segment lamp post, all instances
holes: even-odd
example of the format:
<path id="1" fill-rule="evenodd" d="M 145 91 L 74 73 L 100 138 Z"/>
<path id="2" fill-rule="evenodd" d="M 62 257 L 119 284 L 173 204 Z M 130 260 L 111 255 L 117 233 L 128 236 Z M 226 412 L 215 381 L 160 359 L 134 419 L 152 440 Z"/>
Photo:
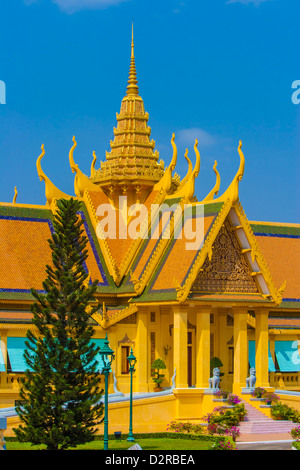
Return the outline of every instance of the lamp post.
<path id="1" fill-rule="evenodd" d="M 130 354 L 127 358 L 127 359 L 129 363 L 130 381 L 130 411 L 129 430 L 129 434 L 127 440 L 127 441 L 131 442 L 135 441 L 132 430 L 132 377 L 135 370 L 134 368 L 137 361 L 136 357 L 133 354 L 132 347 L 130 353 Z"/>
<path id="2" fill-rule="evenodd" d="M 111 369 L 111 363 L 115 357 L 114 352 L 109 346 L 109 342 L 106 333 L 106 337 L 104 341 L 104 347 L 100 349 L 100 353 L 102 357 L 103 365 L 102 373 L 104 373 L 105 377 L 105 407 L 104 428 L 104 450 L 108 450 L 108 376 Z"/>

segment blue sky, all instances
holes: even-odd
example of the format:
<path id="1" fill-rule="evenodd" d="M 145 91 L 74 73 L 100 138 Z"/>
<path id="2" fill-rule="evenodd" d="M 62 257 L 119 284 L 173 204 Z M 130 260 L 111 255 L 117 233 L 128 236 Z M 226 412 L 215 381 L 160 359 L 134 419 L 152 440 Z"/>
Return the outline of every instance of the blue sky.
<path id="1" fill-rule="evenodd" d="M 35 0 L 15 0 L 1 3 L 0 10 L 0 79 L 6 84 L 6 104 L 0 104 L 0 201 L 12 202 L 15 185 L 18 189 L 18 202 L 45 204 L 44 184 L 39 181 L 35 167 L 41 144 L 45 145 L 46 154 L 42 162 L 45 173 L 65 193 L 74 194 L 74 175 L 69 167 L 68 154 L 75 134 L 78 145 L 74 156 L 82 171 L 89 175 L 93 149 L 97 155 L 99 165 L 109 147 L 121 102 L 126 90 L 130 57 L 131 26 L 134 22 L 135 53 L 140 92 L 150 116 L 149 124 L 161 158 L 168 164 L 172 155 L 171 136 L 175 131 L 179 154 L 176 170 L 183 178 L 187 168 L 183 153 L 188 146 L 190 158 L 195 159 L 193 148 L 194 140 L 198 137 L 201 156 L 201 169 L 195 190 L 199 200 L 214 186 L 213 162 L 217 160 L 221 178 L 221 191 L 225 190 L 240 165 L 236 146 L 241 138 L 246 159 L 245 175 L 240 185 L 240 200 L 249 219 L 282 222 L 299 222 L 299 206 L 300 106 L 292 103 L 292 82 L 300 79 L 299 52 L 299 0 Z"/>

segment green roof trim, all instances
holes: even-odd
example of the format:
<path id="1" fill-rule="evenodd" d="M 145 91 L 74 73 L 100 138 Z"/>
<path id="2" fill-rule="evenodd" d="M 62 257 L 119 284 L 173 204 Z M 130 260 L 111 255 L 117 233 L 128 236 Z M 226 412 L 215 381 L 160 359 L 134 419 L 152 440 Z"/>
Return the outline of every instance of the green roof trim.
<path id="1" fill-rule="evenodd" d="M 291 308 L 300 310 L 300 304 L 299 300 L 291 301 L 287 301 L 283 300 L 280 305 L 279 307 L 282 308 L 286 309 Z"/>
<path id="2" fill-rule="evenodd" d="M 250 224 L 253 231 L 255 235 L 260 235 L 258 234 L 267 235 L 294 237 L 300 237 L 300 227 L 290 225 L 290 226 L 281 225 L 277 225 L 257 224 L 253 223 L 255 224 Z"/>
<path id="3" fill-rule="evenodd" d="M 50 209 L 44 208 L 46 209 L 40 208 L 19 207 L 17 206 L 1 206 L 0 204 L 0 216 L 5 217 L 29 218 L 48 219 L 52 220 L 53 216 L 52 212 Z"/>

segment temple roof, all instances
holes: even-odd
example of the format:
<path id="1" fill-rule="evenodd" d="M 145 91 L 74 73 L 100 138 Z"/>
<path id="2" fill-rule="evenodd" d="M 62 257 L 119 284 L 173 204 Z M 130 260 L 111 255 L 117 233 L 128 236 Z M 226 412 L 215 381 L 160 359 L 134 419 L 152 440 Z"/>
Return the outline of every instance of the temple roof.
<path id="1" fill-rule="evenodd" d="M 279 309 L 299 309 L 300 298 L 298 285 L 300 252 L 299 238 L 300 226 L 295 224 L 248 223 L 250 232 L 246 234 L 252 243 L 251 237 L 258 243 L 246 248 L 238 247 L 237 231 L 241 240 L 247 232 L 241 229 L 235 217 L 240 216 L 239 224 L 243 221 L 240 203 L 233 205 L 228 202 L 210 202 L 203 205 L 203 212 L 198 214 L 194 212 L 198 204 L 194 203 L 194 211 L 190 213 L 192 220 L 200 216 L 203 220 L 203 239 L 198 247 L 185 250 L 186 239 L 176 236 L 176 226 L 170 239 L 164 239 L 163 234 L 172 218 L 162 225 L 164 211 L 158 212 L 148 229 L 157 230 L 156 237 L 143 240 L 123 240 L 128 244 L 122 255 L 123 261 L 127 259 L 126 269 L 120 283 L 116 284 L 110 272 L 106 258 L 109 251 L 112 260 L 121 268 L 120 245 L 116 239 L 107 244 L 108 252 L 104 253 L 102 241 L 98 239 L 89 213 L 90 209 L 83 200 L 80 215 L 84 222 L 85 233 L 89 241 L 88 246 L 89 256 L 85 266 L 91 277 L 91 281 L 99 279 L 98 292 L 99 297 L 115 299 L 107 303 L 104 322 L 102 310 L 94 319 L 97 323 L 108 326 L 134 313 L 138 304 L 145 303 L 176 303 L 180 301 L 191 300 L 216 305 L 220 302 L 233 305 L 269 305 L 270 312 Z M 32 301 L 31 288 L 43 291 L 43 281 L 45 277 L 45 264 L 51 264 L 51 253 L 47 241 L 53 230 L 52 224 L 53 212 L 48 208 L 22 206 L 21 204 L 1 204 L 0 209 L 0 253 L 2 261 L 0 265 L 0 302 L 19 301 Z M 230 237 L 236 237 L 236 249 L 240 254 L 231 255 L 228 267 L 232 262 L 242 279 L 241 269 L 245 269 L 245 283 L 239 293 L 234 286 L 229 289 L 210 291 L 206 273 L 212 272 L 210 266 L 217 266 L 220 238 L 226 235 Z M 261 266 L 253 278 L 249 262 L 251 250 L 259 248 L 267 269 L 263 265 L 257 253 L 254 261 Z M 174 217 L 179 199 L 164 199 L 164 210 L 170 209 L 170 215 Z M 277 320 L 272 323 L 274 328 L 282 326 L 284 322 Z M 242 256 L 244 260 L 240 265 L 234 256 Z M 21 322 L 30 320 L 23 313 L 20 317 Z M 7 314 L 3 321 L 8 322 L 11 316 Z M 224 282 L 221 286 L 230 286 Z M 184 223 L 180 229 L 186 228 Z M 245 268 L 247 261 L 249 270 Z M 281 294 L 282 302 L 278 301 Z M 278 292 L 283 285 L 282 292 Z M 188 223 L 189 217 L 184 222 Z M 291 323 L 287 327 L 293 327 Z"/>
<path id="2" fill-rule="evenodd" d="M 75 197 L 82 202 L 79 215 L 83 220 L 89 255 L 86 266 L 91 281 L 98 280 L 97 296 L 106 302 L 101 311 L 93 317 L 96 322 L 106 327 L 135 313 L 139 303 L 153 304 L 195 302 L 217 305 L 261 305 L 276 311 L 279 307 L 285 309 L 299 309 L 300 293 L 300 225 L 262 222 L 249 222 L 239 199 L 239 186 L 244 174 L 245 161 L 241 140 L 238 146 L 239 164 L 231 182 L 220 196 L 220 175 L 215 161 L 213 168 L 216 176 L 215 184 L 206 196 L 198 201 L 195 192 L 195 182 L 201 168 L 201 158 L 197 139 L 194 144 L 195 162 L 190 158 L 187 150 L 184 156 L 188 164 L 186 175 L 181 179 L 174 173 L 178 156 L 174 133 L 171 139 L 173 154 L 168 166 L 158 162 L 158 155 L 150 138 L 150 129 L 147 124 L 148 118 L 137 84 L 133 39 L 132 35 L 131 56 L 128 85 L 114 132 L 115 137 L 105 161 L 97 171 L 95 167 L 97 157 L 94 152 L 90 176 L 83 174 L 73 156 L 77 145 L 75 136 L 69 154 L 70 167 L 75 174 L 74 183 Z M 46 150 L 43 144 L 36 163 L 39 178 L 45 183 L 46 206 L 36 206 L 17 203 L 17 189 L 12 203 L 0 203 L 0 302 L 21 301 L 32 301 L 31 288 L 42 291 L 46 264 L 51 264 L 51 252 L 47 241 L 53 230 L 52 221 L 58 199 L 72 197 L 56 187 L 43 172 L 41 162 Z M 116 237 L 104 237 L 99 212 L 100 207 L 116 208 Z M 139 223 L 139 237 L 118 236 L 120 225 L 134 221 L 134 212 L 129 213 L 135 205 L 138 212 L 142 207 L 145 212 Z M 120 196 L 128 196 L 128 207 L 117 202 Z M 194 234 L 195 241 L 186 234 Z"/>

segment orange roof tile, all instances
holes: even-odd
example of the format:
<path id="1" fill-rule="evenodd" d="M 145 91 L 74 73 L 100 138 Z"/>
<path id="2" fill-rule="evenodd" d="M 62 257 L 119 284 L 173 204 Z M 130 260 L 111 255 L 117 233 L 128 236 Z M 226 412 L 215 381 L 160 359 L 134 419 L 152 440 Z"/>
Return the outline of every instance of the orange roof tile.
<path id="1" fill-rule="evenodd" d="M 299 281 L 300 277 L 300 239 L 276 236 L 266 236 L 256 235 L 259 246 L 267 263 L 276 286 L 278 289 L 286 280 L 286 287 L 282 298 L 293 299 L 300 299 L 300 285 Z"/>
<path id="2" fill-rule="evenodd" d="M 182 238 L 178 237 L 175 241 L 164 262 L 163 266 L 153 286 L 153 290 L 176 288 L 177 283 L 181 284 L 190 269 L 199 250 L 199 248 L 191 249 L 187 249 L 187 243 L 190 243 L 183 234 Z M 213 216 L 204 217 L 204 223 L 203 240 L 215 217 Z M 183 233 L 185 228 L 185 224 L 183 224 Z"/>
<path id="3" fill-rule="evenodd" d="M 43 290 L 42 282 L 45 278 L 45 264 L 51 264 L 51 251 L 47 241 L 51 235 L 49 224 L 45 221 L 38 221 L 14 220 L 0 219 L 0 287 L 4 289 L 29 289 L 33 287 L 38 290 Z"/>

